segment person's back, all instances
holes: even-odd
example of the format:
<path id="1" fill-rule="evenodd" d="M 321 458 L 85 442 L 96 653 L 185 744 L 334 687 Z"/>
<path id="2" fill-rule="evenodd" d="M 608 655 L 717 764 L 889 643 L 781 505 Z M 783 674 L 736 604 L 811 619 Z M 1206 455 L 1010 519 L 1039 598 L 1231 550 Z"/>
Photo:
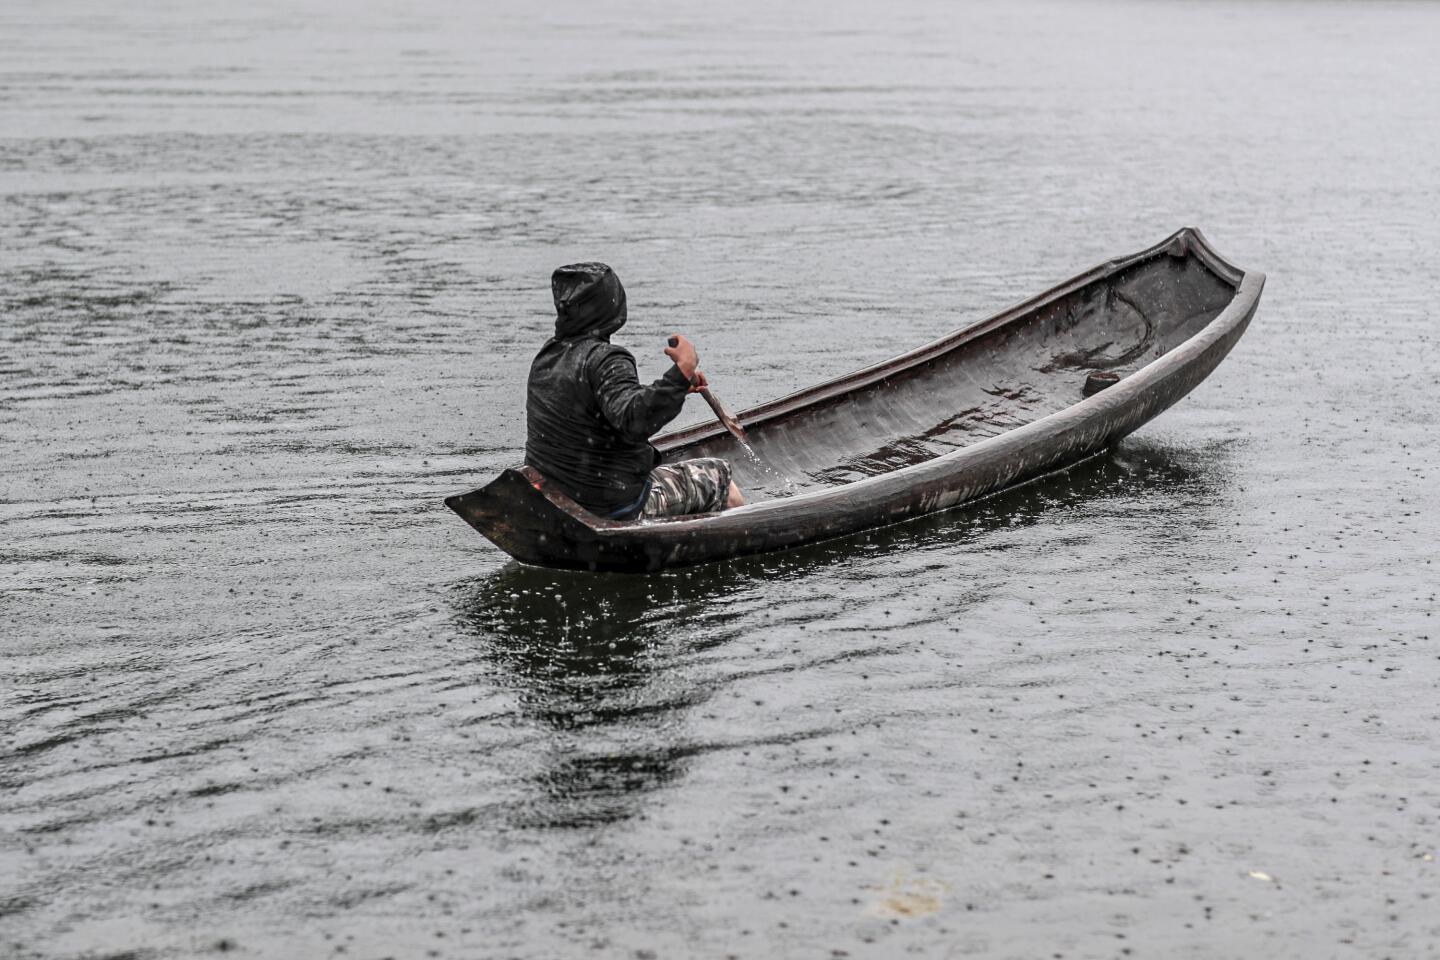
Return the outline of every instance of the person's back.
<path id="1" fill-rule="evenodd" d="M 555 336 L 542 347 L 532 364 L 527 391 L 527 437 L 525 461 L 552 480 L 581 505 L 604 517 L 622 518 L 704 512 L 743 502 L 730 480 L 729 464 L 713 458 L 660 467 L 660 455 L 648 438 L 679 414 L 691 386 L 704 383 L 693 348 L 682 338 L 664 352 L 676 361 L 660 380 L 646 387 L 639 383 L 633 354 L 608 340 L 625 322 L 628 316 L 624 288 L 608 265 L 584 263 L 558 268 L 551 279 L 557 314 Z"/>

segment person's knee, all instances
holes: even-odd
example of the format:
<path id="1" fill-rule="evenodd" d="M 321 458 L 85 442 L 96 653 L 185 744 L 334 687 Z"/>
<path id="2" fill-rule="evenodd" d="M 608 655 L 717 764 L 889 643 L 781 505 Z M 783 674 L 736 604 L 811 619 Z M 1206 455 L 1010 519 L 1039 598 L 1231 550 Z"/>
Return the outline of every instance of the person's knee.
<path id="1" fill-rule="evenodd" d="M 727 502 L 726 504 L 727 508 L 732 508 L 744 505 L 746 501 L 738 486 L 732 480 L 729 486 Z"/>

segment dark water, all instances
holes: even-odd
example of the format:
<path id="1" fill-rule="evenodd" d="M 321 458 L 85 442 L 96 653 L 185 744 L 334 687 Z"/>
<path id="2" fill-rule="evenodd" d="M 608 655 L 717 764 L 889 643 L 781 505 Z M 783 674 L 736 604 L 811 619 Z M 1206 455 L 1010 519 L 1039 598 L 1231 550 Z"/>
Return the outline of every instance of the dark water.
<path id="1" fill-rule="evenodd" d="M 0 949 L 5 957 L 680 957 L 1414 957 L 1435 955 L 1440 919 L 1437 578 L 1440 230 L 1440 6 L 1420 3 L 626 4 L 116 4 L 15 1 L 0 8 Z M 970 509 L 803 551 L 645 578 L 567 576 L 513 566 L 439 504 L 520 457 L 523 372 L 548 326 L 548 270 L 571 259 L 606 258 L 628 282 L 632 320 L 624 338 L 656 375 L 666 333 L 690 333 L 718 390 L 736 409 L 890 356 L 1189 223 L 1270 281 L 1257 320 L 1230 360 L 1190 398 L 1103 458 Z"/>

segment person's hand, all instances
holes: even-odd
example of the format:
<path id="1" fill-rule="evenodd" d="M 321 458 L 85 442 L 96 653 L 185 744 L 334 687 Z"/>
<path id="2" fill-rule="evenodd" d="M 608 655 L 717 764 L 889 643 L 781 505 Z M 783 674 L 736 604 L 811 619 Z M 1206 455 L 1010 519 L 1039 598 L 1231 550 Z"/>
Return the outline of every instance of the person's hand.
<path id="1" fill-rule="evenodd" d="M 687 338 L 679 334 L 674 334 L 669 339 L 669 344 L 664 352 L 676 365 L 687 379 L 693 382 L 698 366 L 698 355 L 694 347 Z"/>
<path id="2" fill-rule="evenodd" d="M 703 389 L 708 388 L 708 381 L 703 372 L 697 369 L 691 379 L 691 385 L 689 393 L 698 393 Z"/>

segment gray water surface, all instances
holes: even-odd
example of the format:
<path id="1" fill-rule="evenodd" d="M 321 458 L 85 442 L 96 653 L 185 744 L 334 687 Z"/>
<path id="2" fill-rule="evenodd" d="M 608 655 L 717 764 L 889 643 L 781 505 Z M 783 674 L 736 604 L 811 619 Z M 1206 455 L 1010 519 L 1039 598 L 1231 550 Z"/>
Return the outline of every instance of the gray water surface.
<path id="1" fill-rule="evenodd" d="M 16 0 L 0 8 L 0 953 L 18 958 L 351 957 L 1421 957 L 1440 953 L 1440 647 L 1436 637 L 1440 238 L 1440 5 L 1421 3 L 409 3 L 112 4 Z M 1193 395 L 1102 458 L 971 508 L 804 550 L 648 577 L 575 576 L 515 566 L 440 504 L 521 458 L 524 372 L 550 326 L 549 270 L 573 259 L 606 259 L 627 282 L 632 320 L 620 338 L 657 377 L 666 334 L 690 334 L 719 393 L 737 410 L 911 348 L 1191 223 L 1225 255 L 1270 277 L 1257 319 L 1232 356 Z"/>

